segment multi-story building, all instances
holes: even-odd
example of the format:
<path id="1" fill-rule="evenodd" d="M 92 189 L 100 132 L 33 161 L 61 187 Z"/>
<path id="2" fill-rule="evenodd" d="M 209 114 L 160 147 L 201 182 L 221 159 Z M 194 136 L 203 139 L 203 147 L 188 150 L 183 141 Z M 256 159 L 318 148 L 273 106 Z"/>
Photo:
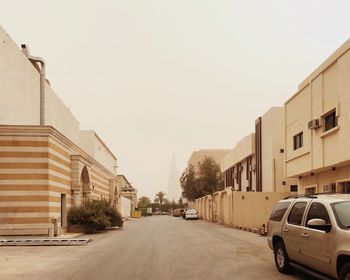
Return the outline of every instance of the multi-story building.
<path id="1" fill-rule="evenodd" d="M 105 199 L 110 201 L 112 205 L 118 205 L 116 168 L 117 159 L 106 145 L 94 131 L 79 131 L 79 123 L 53 90 L 45 75 L 45 63 L 43 59 L 31 56 L 27 46 L 23 45 L 20 50 L 6 32 L 0 26 L 0 235 L 13 234 L 52 234 L 55 222 L 61 231 L 65 231 L 67 224 L 67 212 L 71 206 L 80 206 L 85 200 L 94 199 Z"/>
<path id="2" fill-rule="evenodd" d="M 297 93 L 290 98 L 285 104 L 285 127 L 286 131 L 285 140 L 286 151 L 285 156 L 285 168 L 287 177 L 298 177 L 299 193 L 311 194 L 317 192 L 329 192 L 336 191 L 350 193 L 350 150 L 349 146 L 350 138 L 350 112 L 346 109 L 350 102 L 350 40 L 348 40 L 300 84 Z"/>
<path id="3" fill-rule="evenodd" d="M 224 175 L 226 188 L 232 187 L 236 191 L 279 192 L 296 192 L 297 188 L 296 180 L 284 177 L 284 107 L 273 107 L 255 121 L 255 133 L 250 134 L 239 141 L 236 145 L 221 161 L 221 168 Z"/>
<path id="4" fill-rule="evenodd" d="M 224 175 L 225 189 L 230 187 L 238 191 L 251 191 L 256 190 L 256 181 L 254 176 L 255 168 L 255 135 L 256 134 L 252 133 L 243 138 L 237 143 L 235 147 L 226 154 L 221 161 L 221 170 Z"/>
<path id="5" fill-rule="evenodd" d="M 201 149 L 193 152 L 187 163 L 187 167 L 185 171 L 184 172 L 186 173 L 187 168 L 192 165 L 197 171 L 198 165 L 205 157 L 209 157 L 213 158 L 215 162 L 219 165 L 220 165 L 221 159 L 231 150 L 227 149 Z"/>

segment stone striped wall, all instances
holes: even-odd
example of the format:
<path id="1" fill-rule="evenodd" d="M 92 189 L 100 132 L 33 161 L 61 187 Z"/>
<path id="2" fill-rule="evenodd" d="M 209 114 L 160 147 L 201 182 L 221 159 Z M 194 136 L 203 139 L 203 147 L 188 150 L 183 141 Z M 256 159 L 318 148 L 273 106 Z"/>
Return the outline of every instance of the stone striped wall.
<path id="1" fill-rule="evenodd" d="M 63 230 L 66 222 L 65 218 L 61 223 L 61 195 L 65 195 L 67 212 L 72 205 L 79 206 L 86 199 L 105 199 L 116 205 L 116 176 L 110 172 L 86 153 L 52 127 L 28 126 L 0 126 L 0 235 L 15 234 L 48 234 L 53 227 L 52 218 L 57 218 L 59 227 Z M 84 186 L 82 174 L 84 167 L 86 167 L 86 181 Z"/>

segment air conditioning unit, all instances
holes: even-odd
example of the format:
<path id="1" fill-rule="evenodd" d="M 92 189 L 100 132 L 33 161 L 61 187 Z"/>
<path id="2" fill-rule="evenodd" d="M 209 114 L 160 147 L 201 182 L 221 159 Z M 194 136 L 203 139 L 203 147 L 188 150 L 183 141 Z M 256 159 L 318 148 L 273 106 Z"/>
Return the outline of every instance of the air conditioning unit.
<path id="1" fill-rule="evenodd" d="M 252 163 L 249 167 L 249 171 L 251 172 L 255 172 L 256 170 L 256 164 Z"/>
<path id="2" fill-rule="evenodd" d="M 237 173 L 233 173 L 233 179 L 237 179 Z"/>
<path id="3" fill-rule="evenodd" d="M 309 129 L 314 130 L 320 127 L 319 120 L 320 119 L 314 119 L 308 122 L 308 127 Z"/>

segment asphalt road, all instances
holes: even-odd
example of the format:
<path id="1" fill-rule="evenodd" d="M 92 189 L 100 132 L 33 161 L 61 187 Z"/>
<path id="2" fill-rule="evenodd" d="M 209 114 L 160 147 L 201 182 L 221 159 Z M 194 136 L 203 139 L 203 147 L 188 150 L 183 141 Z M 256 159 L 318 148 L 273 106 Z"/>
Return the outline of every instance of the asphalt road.
<path id="1" fill-rule="evenodd" d="M 202 221 L 186 221 L 179 218 L 167 216 L 155 216 L 127 221 L 123 229 L 90 236 L 95 240 L 86 246 L 68 247 L 0 247 L 0 280 L 15 279 L 38 280 L 57 279 L 86 280 L 90 279 L 107 280 L 111 279 L 116 280 L 173 280 L 198 279 L 202 280 L 237 279 L 306 279 L 305 275 L 301 274 L 286 276 L 277 272 L 274 266 L 272 253 L 266 243 L 266 239 L 255 234 L 232 229 L 227 227 Z"/>

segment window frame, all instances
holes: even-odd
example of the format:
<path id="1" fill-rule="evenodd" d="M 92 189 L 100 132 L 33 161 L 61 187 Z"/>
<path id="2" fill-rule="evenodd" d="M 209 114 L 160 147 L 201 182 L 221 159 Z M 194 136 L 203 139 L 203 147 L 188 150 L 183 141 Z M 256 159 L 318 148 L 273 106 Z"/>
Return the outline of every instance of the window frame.
<path id="1" fill-rule="evenodd" d="M 328 224 L 332 224 L 331 219 L 331 217 L 328 210 L 327 211 L 327 207 L 322 203 L 316 201 L 312 201 L 314 202 L 311 202 L 308 208 L 306 217 L 305 218 L 305 227 L 309 229 L 313 229 L 316 230 L 318 229 L 311 228 L 307 226 L 307 222 L 310 220 L 312 220 L 307 218 L 309 218 L 309 215 L 313 205 L 318 204 L 322 206 L 326 212 L 328 216 L 328 221 L 325 220 L 326 223 Z M 317 218 L 312 218 L 312 219 L 316 219 Z M 327 223 L 328 222 L 330 223 Z"/>
<path id="2" fill-rule="evenodd" d="M 303 131 L 302 131 L 297 134 L 293 136 L 293 149 L 294 151 L 299 149 L 302 148 L 304 143 L 303 138 Z"/>
<path id="3" fill-rule="evenodd" d="M 303 222 L 308 205 L 308 202 L 306 201 L 298 201 L 296 202 L 292 205 L 290 210 L 288 214 L 287 221 L 288 225 L 297 226 L 303 226 Z M 291 223 L 289 220 L 290 218 L 290 216 L 294 208 L 297 204 L 305 204 L 304 210 L 302 215 L 300 224 Z"/>
<path id="4" fill-rule="evenodd" d="M 323 132 L 327 132 L 331 130 L 332 129 L 336 128 L 338 125 L 338 118 L 336 108 L 333 108 L 333 109 L 329 111 L 325 114 L 322 116 L 323 128 Z M 327 118 L 329 118 L 330 117 L 334 115 L 333 121 L 332 122 L 331 127 L 327 127 Z"/>
<path id="5" fill-rule="evenodd" d="M 309 187 L 305 187 L 304 189 L 305 195 L 315 195 L 317 192 L 317 186 L 311 186 Z M 312 190 L 314 191 L 311 191 Z"/>

